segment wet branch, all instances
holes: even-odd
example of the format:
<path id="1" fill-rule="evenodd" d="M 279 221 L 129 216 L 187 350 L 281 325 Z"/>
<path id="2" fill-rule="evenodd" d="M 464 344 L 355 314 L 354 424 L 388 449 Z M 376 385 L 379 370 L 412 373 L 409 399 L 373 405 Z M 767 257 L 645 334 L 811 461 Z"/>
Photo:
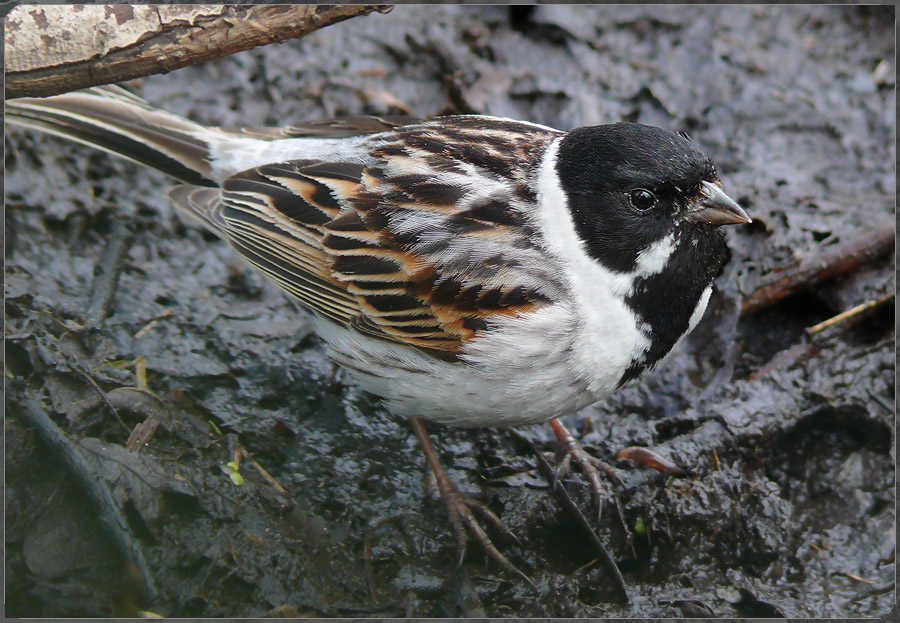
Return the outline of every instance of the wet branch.
<path id="1" fill-rule="evenodd" d="M 21 403 L 22 409 L 16 411 L 31 425 L 37 429 L 41 437 L 52 449 L 55 455 L 62 459 L 67 468 L 75 477 L 82 488 L 94 502 L 101 521 L 107 525 L 120 551 L 126 560 L 133 564 L 138 573 L 146 598 L 151 601 L 157 594 L 157 589 L 150 570 L 146 562 L 140 543 L 131 530 L 123 513 L 115 501 L 111 492 L 104 481 L 91 466 L 82 449 L 61 430 L 35 399 L 29 398 Z"/>
<path id="2" fill-rule="evenodd" d="M 264 45 L 302 37 L 318 29 L 352 17 L 377 11 L 385 14 L 392 8 L 387 5 L 306 5 L 19 5 L 7 14 L 5 25 L 6 98 L 45 96 L 167 72 Z"/>
<path id="3" fill-rule="evenodd" d="M 133 234 L 125 221 L 117 218 L 113 223 L 113 229 L 110 235 L 108 243 L 101 258 L 95 268 L 87 310 L 85 314 L 85 325 L 92 326 L 106 318 L 114 299 L 125 258 L 131 245 Z"/>
<path id="4" fill-rule="evenodd" d="M 876 261 L 888 255 L 895 249 L 895 229 L 892 223 L 873 232 L 869 232 L 847 243 L 836 245 L 818 253 L 815 252 L 797 265 L 770 275 L 770 279 L 745 298 L 742 304 L 742 314 L 749 314 L 776 303 L 787 296 L 810 289 L 825 281 L 851 272 Z"/>
<path id="5" fill-rule="evenodd" d="M 554 471 L 535 444 L 531 439 L 511 428 L 510 431 L 516 438 L 529 444 L 536 458 L 538 470 L 550 485 L 551 491 L 566 511 L 573 517 L 592 546 L 598 552 L 601 562 L 609 574 L 621 603 L 629 603 L 628 591 L 623 577 L 612 556 L 592 528 L 590 523 L 571 498 Z"/>

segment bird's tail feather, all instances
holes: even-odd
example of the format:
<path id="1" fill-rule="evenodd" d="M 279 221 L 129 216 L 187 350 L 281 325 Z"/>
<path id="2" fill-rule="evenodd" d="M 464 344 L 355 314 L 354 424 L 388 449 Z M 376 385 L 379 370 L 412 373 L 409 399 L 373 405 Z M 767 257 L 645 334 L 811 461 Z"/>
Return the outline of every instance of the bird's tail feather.
<path id="1" fill-rule="evenodd" d="M 95 88 L 44 98 L 23 98 L 6 101 L 6 122 L 43 131 L 90 145 L 154 168 L 190 184 L 205 186 L 215 186 L 210 163 L 210 145 L 201 137 L 209 131 L 202 126 L 184 118 L 155 108 L 121 88 L 108 86 Z"/>

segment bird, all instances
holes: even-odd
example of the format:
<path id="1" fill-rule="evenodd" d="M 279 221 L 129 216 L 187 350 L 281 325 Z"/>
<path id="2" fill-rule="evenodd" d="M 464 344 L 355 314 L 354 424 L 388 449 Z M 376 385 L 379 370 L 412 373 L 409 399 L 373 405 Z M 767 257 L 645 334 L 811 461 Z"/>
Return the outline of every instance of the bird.
<path id="1" fill-rule="evenodd" d="M 484 115 L 455 115 L 421 119 L 387 116 L 353 117 L 308 122 L 281 128 L 211 128 L 154 107 L 121 87 L 105 86 L 43 98 L 25 98 L 6 101 L 6 122 L 66 137 L 158 169 L 179 181 L 168 193 L 175 205 L 222 239 L 311 313 L 314 328 L 332 357 L 366 390 L 380 397 L 394 415 L 409 418 L 444 498 L 462 551 L 469 531 L 504 570 L 530 581 L 491 543 L 474 512 L 507 533 L 506 525 L 483 504 L 462 494 L 443 469 L 422 420 L 463 427 L 516 427 L 548 421 L 588 475 L 597 494 L 595 460 L 578 448 L 558 419 L 604 398 L 661 361 L 701 321 L 716 280 L 730 256 L 722 227 L 752 222 L 745 210 L 726 194 L 714 163 L 688 135 L 644 124 L 624 122 L 562 130 L 530 122 Z"/>

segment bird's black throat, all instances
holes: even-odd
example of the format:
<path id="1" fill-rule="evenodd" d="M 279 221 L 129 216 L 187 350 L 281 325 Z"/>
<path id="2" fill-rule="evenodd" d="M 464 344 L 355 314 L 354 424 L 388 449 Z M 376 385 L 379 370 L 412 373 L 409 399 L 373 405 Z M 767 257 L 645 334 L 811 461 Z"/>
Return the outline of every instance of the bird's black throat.
<path id="1" fill-rule="evenodd" d="M 635 359 L 620 381 L 620 385 L 638 376 L 645 370 L 651 368 L 668 354 L 682 336 L 687 332 L 691 318 L 703 293 L 721 273 L 730 256 L 723 232 L 719 228 L 705 227 L 686 232 L 676 239 L 676 247 L 662 271 L 646 277 L 637 277 L 626 299 L 626 303 L 635 314 L 645 330 L 649 330 L 650 346 L 641 358 Z"/>

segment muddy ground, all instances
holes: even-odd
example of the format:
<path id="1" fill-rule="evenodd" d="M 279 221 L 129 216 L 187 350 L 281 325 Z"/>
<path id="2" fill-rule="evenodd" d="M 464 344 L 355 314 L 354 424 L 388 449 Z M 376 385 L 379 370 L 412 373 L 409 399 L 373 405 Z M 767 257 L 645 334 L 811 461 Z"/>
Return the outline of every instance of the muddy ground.
<path id="1" fill-rule="evenodd" d="M 872 246 L 894 228 L 895 145 L 894 13 L 883 7 L 719 6 L 396 7 L 392 13 L 349 20 L 304 39 L 141 80 L 130 87 L 158 106 L 217 125 L 277 125 L 340 114 L 485 112 L 566 128 L 626 119 L 689 132 L 717 162 L 727 190 L 756 220 L 728 232 L 733 255 L 702 325 L 665 364 L 604 401 L 566 419 L 590 451 L 621 469 L 625 486 L 611 487 L 599 535 L 623 573 L 629 600 L 625 603 L 574 519 L 550 493 L 528 445 L 502 430 L 431 428 L 444 463 L 461 488 L 489 504 L 522 541 L 517 547 L 494 534 L 502 550 L 536 582 L 536 593 L 470 548 L 461 566 L 444 508 L 426 481 L 426 465 L 410 429 L 328 361 L 303 312 L 238 258 L 227 246 L 177 215 L 164 197 L 168 179 L 107 155 L 36 134 L 6 133 L 6 591 L 8 615 L 35 617 L 128 615 L 144 609 L 168 616 L 249 617 L 277 610 L 302 616 L 455 617 L 880 617 L 894 608 L 895 538 L 895 325 L 893 244 L 856 269 L 814 284 L 752 314 L 739 314 L 742 299 L 786 268 L 844 256 L 849 245 Z M 689 471 L 679 478 L 614 459 L 619 448 L 649 446 Z M 121 248 L 121 277 L 104 320 L 96 268 L 106 270 Z M 871 311 L 810 336 L 806 329 L 862 303 L 881 300 Z M 125 448 L 133 428 L 153 417 L 159 424 L 135 453 Z M 591 512 L 587 483 L 573 474 L 565 486 L 579 507 Z M 135 394 L 136 368 L 122 363 L 144 357 L 149 394 Z M 521 430 L 548 452 L 554 450 L 549 426 Z M 222 470 L 243 447 L 242 486 Z"/>

